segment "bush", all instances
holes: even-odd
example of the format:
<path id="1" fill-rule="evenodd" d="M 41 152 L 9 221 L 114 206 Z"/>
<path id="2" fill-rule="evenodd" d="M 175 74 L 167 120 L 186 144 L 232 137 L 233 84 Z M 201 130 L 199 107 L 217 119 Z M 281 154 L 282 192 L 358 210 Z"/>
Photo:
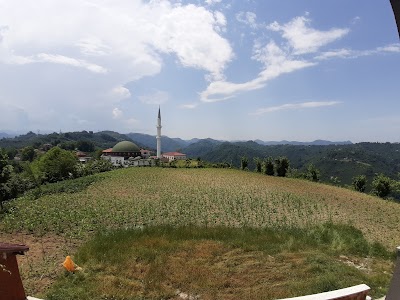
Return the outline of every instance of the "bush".
<path id="1" fill-rule="evenodd" d="M 374 178 L 372 182 L 372 190 L 373 194 L 374 194 L 382 198 L 383 198 L 387 197 L 390 193 L 392 189 L 392 180 L 388 177 L 382 174 L 377 174 Z"/>
<path id="2" fill-rule="evenodd" d="M 244 155 L 241 159 L 241 170 L 246 170 L 248 167 L 248 158 L 245 156 Z"/>
<path id="3" fill-rule="evenodd" d="M 353 177 L 353 179 L 352 184 L 355 190 L 361 192 L 365 192 L 366 187 L 367 179 L 365 175 L 360 175 Z"/>
<path id="4" fill-rule="evenodd" d="M 273 158 L 271 157 L 269 157 L 265 159 L 263 163 L 264 173 L 264 174 L 272 176 L 274 176 L 274 167 Z"/>
<path id="5" fill-rule="evenodd" d="M 275 166 L 277 174 L 280 177 L 285 177 L 289 168 L 290 164 L 290 163 L 287 157 L 277 157 L 279 158 L 275 159 Z"/>
<path id="6" fill-rule="evenodd" d="M 58 147 L 54 147 L 32 164 L 36 172 L 43 182 L 55 182 L 70 178 L 76 177 L 77 171 L 76 164 L 77 166 L 77 160 L 76 156 L 72 153 L 68 151 L 62 149 Z"/>
<path id="7" fill-rule="evenodd" d="M 91 175 L 104 172 L 110 171 L 114 169 L 116 169 L 115 168 L 112 163 L 108 160 L 107 160 L 100 158 L 101 159 L 92 160 L 87 163 L 88 164 L 80 165 L 78 168 L 78 173 L 79 177 Z"/>
<path id="8" fill-rule="evenodd" d="M 314 182 L 319 182 L 320 178 L 320 173 L 318 169 L 312 164 L 312 163 L 308 165 L 306 175 L 306 179 L 307 179 Z"/>
<path id="9" fill-rule="evenodd" d="M 262 161 L 257 157 L 255 157 L 254 160 L 256 166 L 255 171 L 259 173 L 261 173 L 262 169 Z"/>

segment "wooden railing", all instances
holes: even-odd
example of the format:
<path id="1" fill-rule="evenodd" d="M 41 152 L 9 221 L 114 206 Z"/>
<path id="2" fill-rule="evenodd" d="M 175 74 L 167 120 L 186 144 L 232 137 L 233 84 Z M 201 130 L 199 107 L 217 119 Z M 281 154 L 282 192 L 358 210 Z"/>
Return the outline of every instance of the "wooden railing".
<path id="1" fill-rule="evenodd" d="M 369 286 L 363 284 L 358 285 L 347 288 L 316 294 L 298 297 L 282 299 L 280 300 L 363 300 L 372 299 L 367 295 L 370 290 Z"/>
<path id="2" fill-rule="evenodd" d="M 400 246 L 398 247 L 397 248 L 397 259 L 396 264 L 389 289 L 386 297 L 385 300 L 399 300 L 400 298 Z"/>

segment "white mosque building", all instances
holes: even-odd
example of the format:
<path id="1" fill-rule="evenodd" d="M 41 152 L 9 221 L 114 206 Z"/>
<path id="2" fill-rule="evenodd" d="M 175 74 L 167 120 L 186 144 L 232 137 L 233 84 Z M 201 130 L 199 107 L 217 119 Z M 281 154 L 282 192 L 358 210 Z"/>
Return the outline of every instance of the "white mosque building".
<path id="1" fill-rule="evenodd" d="M 102 151 L 102 158 L 108 160 L 115 166 L 122 166 L 126 167 L 133 166 L 152 166 L 156 165 L 155 159 L 157 159 L 170 162 L 174 160 L 186 159 L 186 155 L 181 153 L 175 152 L 169 152 L 162 154 L 161 151 L 161 112 L 159 106 L 157 121 L 157 134 L 156 138 L 157 142 L 157 153 L 156 157 L 150 157 L 150 150 L 141 149 L 134 143 L 130 141 L 122 141 L 118 143 L 112 148 L 107 149 Z"/>

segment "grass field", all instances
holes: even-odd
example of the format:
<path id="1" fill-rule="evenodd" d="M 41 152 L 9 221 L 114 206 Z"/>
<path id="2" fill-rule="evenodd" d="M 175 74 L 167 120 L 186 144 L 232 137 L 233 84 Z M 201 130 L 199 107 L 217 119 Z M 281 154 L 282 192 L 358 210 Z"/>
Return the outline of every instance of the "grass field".
<path id="1" fill-rule="evenodd" d="M 95 180 L 80 191 L 49 194 L 34 200 L 30 197 L 22 198 L 7 204 L 8 212 L 1 215 L 0 230 L 21 235 L 36 236 L 38 240 L 46 241 L 53 238 L 60 244 L 51 251 L 63 254 L 76 250 L 76 245 L 88 240 L 95 232 L 105 232 L 116 229 L 139 229 L 151 226 L 195 226 L 201 228 L 219 227 L 236 228 L 267 228 L 275 230 L 286 230 L 309 229 L 330 222 L 334 224 L 349 224 L 360 230 L 370 244 L 378 242 L 391 252 L 399 243 L 400 205 L 363 194 L 331 186 L 294 179 L 270 177 L 250 172 L 226 169 L 173 169 L 151 168 L 131 168 L 114 171 L 102 176 L 100 180 Z M 30 276 L 26 271 L 24 277 L 34 282 L 40 274 Z M 341 244 L 333 243 L 330 248 L 341 250 Z M 49 268 L 57 268 L 54 260 Z M 32 264 L 26 268 L 32 270 Z M 44 248 L 42 252 L 50 253 Z"/>

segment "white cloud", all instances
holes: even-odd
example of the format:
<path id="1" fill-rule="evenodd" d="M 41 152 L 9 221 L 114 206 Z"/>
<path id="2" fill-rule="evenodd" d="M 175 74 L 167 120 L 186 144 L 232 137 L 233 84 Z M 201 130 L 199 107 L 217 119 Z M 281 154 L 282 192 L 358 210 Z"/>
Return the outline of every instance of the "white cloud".
<path id="1" fill-rule="evenodd" d="M 334 58 L 348 58 L 354 55 L 354 51 L 349 49 L 336 49 L 338 50 L 333 50 L 321 53 L 321 54 L 315 57 L 315 59 L 320 60 L 324 60 Z"/>
<path id="2" fill-rule="evenodd" d="M 112 111 L 113 120 L 114 119 L 119 119 L 123 116 L 123 112 L 118 108 L 114 108 Z"/>
<path id="3" fill-rule="evenodd" d="M 167 92 L 163 91 L 156 91 L 152 93 L 151 94 L 139 96 L 139 100 L 143 103 L 153 105 L 159 105 L 164 103 L 168 101 L 169 97 L 169 95 Z"/>
<path id="4" fill-rule="evenodd" d="M 205 0 L 205 3 L 209 5 L 212 5 L 216 3 L 219 3 L 223 0 Z"/>
<path id="5" fill-rule="evenodd" d="M 240 12 L 236 14 L 236 17 L 237 21 L 245 24 L 249 26 L 254 29 L 257 28 L 257 24 L 256 19 L 257 17 L 255 13 L 251 12 Z"/>
<path id="6" fill-rule="evenodd" d="M 275 106 L 263 108 L 258 109 L 257 111 L 251 114 L 252 115 L 261 115 L 278 111 L 289 110 L 294 110 L 305 109 L 323 107 L 336 105 L 342 102 L 334 101 L 328 101 L 322 102 L 324 101 L 320 102 L 306 102 L 294 104 L 284 104 L 279 106 Z"/>
<path id="7" fill-rule="evenodd" d="M 317 60 L 324 60 L 334 58 L 358 58 L 360 57 L 381 54 L 396 53 L 400 53 L 400 44 L 391 44 L 381 47 L 377 47 L 376 49 L 368 50 L 362 50 L 342 49 L 338 49 L 325 52 L 323 52 L 314 58 Z"/>
<path id="8" fill-rule="evenodd" d="M 122 86 L 116 86 L 118 87 L 114 87 L 111 91 L 110 94 L 112 98 L 122 99 L 129 98 L 131 95 L 130 90 Z"/>
<path id="9" fill-rule="evenodd" d="M 94 64 L 89 63 L 83 60 L 76 59 L 69 57 L 61 55 L 55 55 L 43 53 L 41 53 L 37 55 L 37 59 L 33 59 L 33 62 L 46 62 L 58 64 L 68 65 L 80 68 L 84 68 L 92 72 L 97 73 L 106 73 L 107 71 L 104 67 Z"/>
<path id="10" fill-rule="evenodd" d="M 396 44 L 392 44 L 382 47 L 378 47 L 377 50 L 379 52 L 389 52 L 400 53 L 400 44 L 398 43 Z"/>
<path id="11" fill-rule="evenodd" d="M 357 16 L 353 18 L 351 22 L 351 24 L 355 24 L 359 22 L 361 19 L 359 16 Z"/>
<path id="12" fill-rule="evenodd" d="M 200 104 L 198 103 L 192 103 L 188 104 L 184 104 L 179 106 L 179 108 L 186 109 L 194 109 Z"/>
<path id="13" fill-rule="evenodd" d="M 124 123 L 128 126 L 130 126 L 135 125 L 139 123 L 139 120 L 138 120 L 134 118 L 131 118 L 124 120 Z"/>
<path id="14" fill-rule="evenodd" d="M 16 105 L 23 107 L 31 120 L 39 113 L 37 108 L 53 109 L 60 114 L 72 113 L 77 107 L 81 107 L 80 118 L 91 121 L 101 117 L 103 127 L 113 123 L 110 113 L 114 108 L 114 101 L 110 101 L 110 97 L 124 99 L 130 96 L 129 91 L 123 87 L 129 82 L 160 73 L 166 55 L 173 56 L 178 64 L 186 68 L 194 68 L 203 71 L 210 80 L 222 80 L 226 65 L 232 60 L 234 55 L 231 45 L 220 33 L 224 31 L 227 24 L 225 16 L 221 13 L 193 4 L 186 5 L 176 1 L 159 0 L 147 1 L 138 0 L 102 1 L 58 0 L 16 1 L 0 0 L 0 78 L 6 79 L 0 87 L 0 96 L 13 99 Z M 49 124 L 54 120 L 49 117 L 43 124 Z M 31 123 L 34 130 L 42 123 Z"/>
<path id="15" fill-rule="evenodd" d="M 201 101 L 206 102 L 215 102 L 229 99 L 242 92 L 254 90 L 262 88 L 266 85 L 268 81 L 278 77 L 283 74 L 294 72 L 294 71 L 313 66 L 315 63 L 302 60 L 293 59 L 290 55 L 277 46 L 273 41 L 264 46 L 257 43 L 254 48 L 254 54 L 252 58 L 260 62 L 264 65 L 264 70 L 257 75 L 259 76 L 254 79 L 243 83 L 235 83 L 223 81 L 215 81 L 209 84 L 206 90 L 201 93 Z"/>
<path id="16" fill-rule="evenodd" d="M 293 53 L 297 55 L 317 52 L 320 48 L 345 36 L 350 31 L 347 28 L 339 29 L 334 28 L 327 31 L 322 31 L 309 27 L 311 20 L 303 16 L 297 17 L 282 26 L 278 22 L 274 22 L 268 25 L 268 29 L 282 33 L 282 37 L 285 38 L 293 49 Z"/>

